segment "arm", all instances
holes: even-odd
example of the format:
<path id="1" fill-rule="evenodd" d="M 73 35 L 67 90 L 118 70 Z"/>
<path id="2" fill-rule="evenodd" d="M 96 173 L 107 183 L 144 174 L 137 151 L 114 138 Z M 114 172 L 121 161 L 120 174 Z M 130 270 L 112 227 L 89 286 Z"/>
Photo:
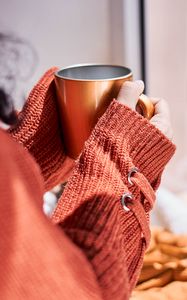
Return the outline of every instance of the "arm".
<path id="1" fill-rule="evenodd" d="M 143 256 L 150 237 L 148 219 L 149 211 L 154 201 L 154 194 L 152 189 L 156 189 L 160 182 L 161 175 L 165 166 L 172 156 L 175 150 L 174 145 L 157 129 L 134 111 L 114 100 L 104 115 L 99 121 L 86 144 L 81 156 L 53 215 L 53 221 L 59 224 L 76 245 L 82 249 L 96 274 L 104 299 L 128 299 L 131 291 L 135 284 L 141 268 Z M 134 198 L 128 205 L 129 211 L 125 211 L 120 203 L 124 193 L 131 193 Z M 128 181 L 128 173 L 136 166 L 140 172 L 132 174 L 132 186 Z"/>
<path id="2" fill-rule="evenodd" d="M 74 164 L 73 160 L 72 160 L 65 155 L 60 129 L 58 122 L 58 112 L 57 105 L 54 82 L 54 73 L 58 68 L 52 68 L 46 72 L 32 90 L 22 110 L 18 116 L 18 122 L 15 127 L 11 128 L 9 131 L 10 135 L 18 142 L 24 146 L 33 156 L 39 165 L 45 182 L 45 190 L 49 190 L 57 184 L 66 181 L 70 174 Z"/>
<path id="3" fill-rule="evenodd" d="M 43 184 L 39 169 L 32 156 L 9 136 L 4 130 L 0 129 L 0 139 L 1 143 L 0 152 L 0 234 L 1 237 L 0 244 L 0 299 L 7 300 L 37 300 L 72 300 L 102 300 L 99 286 L 91 266 L 81 249 L 75 246 L 71 241 L 58 226 L 54 226 L 49 218 L 45 216 L 42 210 Z"/>

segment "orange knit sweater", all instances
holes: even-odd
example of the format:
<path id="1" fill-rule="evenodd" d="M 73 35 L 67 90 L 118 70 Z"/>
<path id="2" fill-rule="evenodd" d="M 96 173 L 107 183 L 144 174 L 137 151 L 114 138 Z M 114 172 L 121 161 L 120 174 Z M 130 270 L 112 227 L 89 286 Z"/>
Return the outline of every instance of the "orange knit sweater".
<path id="1" fill-rule="evenodd" d="M 122 299 L 129 299 L 129 295 L 137 280 L 142 264 L 142 259 L 150 237 L 148 216 L 154 202 L 154 190 L 158 187 L 163 169 L 174 153 L 175 147 L 165 136 L 145 119 L 133 111 L 114 100 L 98 122 L 85 146 L 83 151 L 75 166 L 51 220 L 42 213 L 42 199 L 44 191 L 65 180 L 69 176 L 73 162 L 65 156 L 59 130 L 53 76 L 54 69 L 50 69 L 42 78 L 32 91 L 23 110 L 19 115 L 19 121 L 17 126 L 7 132 L 0 130 L 0 139 L 1 143 L 0 152 L 0 232 L 1 236 L 0 257 L 0 298 L 4 300 L 39 299 L 57 300 L 76 299 L 86 300 L 97 299 L 117 300 Z M 132 171 L 134 167 L 139 168 L 138 172 Z"/>

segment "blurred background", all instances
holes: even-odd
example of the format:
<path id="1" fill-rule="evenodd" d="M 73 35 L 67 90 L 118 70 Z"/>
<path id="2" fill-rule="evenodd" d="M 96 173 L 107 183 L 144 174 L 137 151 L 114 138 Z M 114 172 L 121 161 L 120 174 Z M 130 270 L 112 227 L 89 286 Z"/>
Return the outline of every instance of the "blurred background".
<path id="1" fill-rule="evenodd" d="M 147 95 L 165 98 L 169 103 L 174 131 L 174 141 L 177 146 L 177 153 L 168 166 L 163 176 L 161 198 L 166 196 L 165 191 L 169 192 L 183 203 L 187 201 L 187 121 L 186 117 L 187 101 L 187 77 L 186 72 L 187 60 L 187 1 L 183 0 L 172 1 L 168 0 L 55 0 L 35 0 L 31 1 L 19 0 L 0 0 L 0 82 L 10 90 L 16 100 L 17 108 L 21 108 L 28 93 L 33 85 L 46 70 L 52 66 L 62 67 L 79 63 L 97 63 L 120 64 L 130 67 L 134 75 L 134 79 L 141 79 L 145 81 Z M 6 36 L 12 37 L 7 43 Z"/>

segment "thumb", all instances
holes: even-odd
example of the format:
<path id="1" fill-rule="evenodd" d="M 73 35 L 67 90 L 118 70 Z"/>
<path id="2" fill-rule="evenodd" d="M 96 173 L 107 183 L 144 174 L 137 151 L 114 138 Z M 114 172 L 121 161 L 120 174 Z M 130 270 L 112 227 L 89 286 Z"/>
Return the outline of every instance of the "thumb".
<path id="1" fill-rule="evenodd" d="M 142 93 L 144 89 L 144 85 L 143 81 L 139 80 L 133 82 L 129 81 L 125 82 L 122 86 L 120 90 L 119 94 L 117 98 L 118 101 L 123 104 L 134 110 L 135 110 L 137 102 L 139 97 Z"/>

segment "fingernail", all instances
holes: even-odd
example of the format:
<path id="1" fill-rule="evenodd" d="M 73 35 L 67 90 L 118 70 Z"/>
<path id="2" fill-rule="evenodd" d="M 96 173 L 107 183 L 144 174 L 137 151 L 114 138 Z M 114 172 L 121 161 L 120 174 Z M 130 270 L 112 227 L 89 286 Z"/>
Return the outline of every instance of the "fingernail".
<path id="1" fill-rule="evenodd" d="M 138 88 L 142 90 L 143 93 L 144 87 L 144 82 L 141 80 L 137 80 L 133 82 L 137 85 Z"/>

